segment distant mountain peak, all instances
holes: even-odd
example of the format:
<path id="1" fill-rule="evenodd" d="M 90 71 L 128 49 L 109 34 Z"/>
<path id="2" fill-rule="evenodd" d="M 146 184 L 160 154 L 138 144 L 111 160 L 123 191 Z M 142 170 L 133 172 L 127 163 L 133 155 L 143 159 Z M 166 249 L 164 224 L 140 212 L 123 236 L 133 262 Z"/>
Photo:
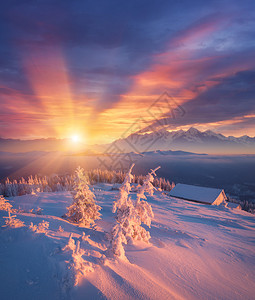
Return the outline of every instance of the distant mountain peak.
<path id="1" fill-rule="evenodd" d="M 255 138 L 246 136 L 240 137 L 227 137 L 219 133 L 216 133 L 211 130 L 201 131 L 191 126 L 188 130 L 175 130 L 171 131 L 167 128 L 163 128 L 142 134 L 139 132 L 135 133 L 135 139 L 133 134 L 124 139 L 119 139 L 118 142 L 119 147 L 128 151 L 134 149 L 141 152 L 148 151 L 163 150 L 161 151 L 176 150 L 180 150 L 199 153 L 235 153 L 250 154 L 255 153 Z"/>
<path id="2" fill-rule="evenodd" d="M 198 133 L 199 131 L 199 133 L 201 132 L 197 129 L 193 127 L 191 127 L 185 132 L 194 133 Z"/>
<path id="3" fill-rule="evenodd" d="M 214 135 L 216 133 L 211 130 L 206 130 L 205 133 Z"/>
<path id="4" fill-rule="evenodd" d="M 193 135 L 198 135 L 202 133 L 197 129 L 193 127 L 190 127 L 186 132 L 186 134 Z"/>

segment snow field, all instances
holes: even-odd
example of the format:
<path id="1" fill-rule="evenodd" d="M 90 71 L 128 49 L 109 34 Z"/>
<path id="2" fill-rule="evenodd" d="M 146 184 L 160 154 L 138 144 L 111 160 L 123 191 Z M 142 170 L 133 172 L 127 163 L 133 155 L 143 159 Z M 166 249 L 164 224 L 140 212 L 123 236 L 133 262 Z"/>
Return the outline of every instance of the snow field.
<path id="1" fill-rule="evenodd" d="M 112 211 L 112 205 L 119 192 L 99 189 L 95 189 L 96 202 L 101 206 L 102 219 L 97 221 L 93 229 L 79 227 L 61 218 L 72 201 L 72 197 L 69 192 L 45 193 L 15 197 L 9 200 L 13 208 L 30 209 L 40 207 L 43 215 L 27 213 L 14 213 L 24 223 L 26 227 L 14 228 L 1 227 L 5 224 L 3 216 L 8 216 L 7 211 L 0 211 L 0 281 L 1 299 L 141 299 L 253 299 L 255 291 L 255 249 L 255 216 L 243 211 L 188 202 L 171 198 L 159 192 L 147 197 L 153 209 L 154 215 L 150 228 L 144 227 L 150 232 L 151 238 L 150 243 L 139 241 L 124 246 L 127 260 L 115 259 L 107 250 L 109 243 L 107 237 L 115 222 Z M 28 227 L 32 224 L 38 226 L 43 220 L 50 223 L 44 233 L 37 233 Z M 130 193 L 132 200 L 136 201 L 136 193 Z M 59 230 L 60 225 L 63 230 Z"/>

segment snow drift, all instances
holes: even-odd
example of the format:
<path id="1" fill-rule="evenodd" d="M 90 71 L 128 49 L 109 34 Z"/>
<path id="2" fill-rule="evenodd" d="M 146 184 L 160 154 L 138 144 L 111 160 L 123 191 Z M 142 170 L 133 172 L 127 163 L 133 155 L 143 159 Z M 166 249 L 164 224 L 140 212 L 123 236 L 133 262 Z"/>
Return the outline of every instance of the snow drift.
<path id="1" fill-rule="evenodd" d="M 14 209 L 20 208 L 23 212 L 15 212 L 16 218 L 23 222 L 25 226 L 18 228 L 2 227 L 5 223 L 4 217 L 9 216 L 6 211 L 0 210 L 0 283 L 1 299 L 111 299 L 254 299 L 255 257 L 255 221 L 254 216 L 243 211 L 223 207 L 209 206 L 171 198 L 158 191 L 152 196 L 147 195 L 147 201 L 152 207 L 154 214 L 150 229 L 145 225 L 151 236 L 149 243 L 138 241 L 124 246 L 127 260 L 121 260 L 109 255 L 107 251 L 109 244 L 108 236 L 115 221 L 111 211 L 113 202 L 118 195 L 118 191 L 106 191 L 94 189 L 97 201 L 102 208 L 102 216 L 93 229 L 79 227 L 64 220 L 60 217 L 73 200 L 69 192 L 49 193 L 41 193 L 11 198 L 10 202 Z M 50 226 L 44 226 L 43 232 L 37 232 L 29 228 L 32 222 L 37 229 L 39 224 L 48 222 Z M 27 212 L 34 207 L 42 207 L 42 215 Z M 136 193 L 129 193 L 134 202 L 137 197 Z"/>

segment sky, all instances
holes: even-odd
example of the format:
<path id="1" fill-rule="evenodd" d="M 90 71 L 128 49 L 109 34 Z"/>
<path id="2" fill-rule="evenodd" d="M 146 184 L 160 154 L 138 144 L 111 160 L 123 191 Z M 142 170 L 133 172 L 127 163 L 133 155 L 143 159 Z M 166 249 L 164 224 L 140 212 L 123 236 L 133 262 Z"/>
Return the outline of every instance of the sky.
<path id="1" fill-rule="evenodd" d="M 213 130 L 224 134 L 237 136 L 246 135 L 255 136 L 255 2 L 246 0 L 218 1 L 160 1 L 138 0 L 120 1 L 110 0 L 106 1 L 24 0 L 11 0 L 1 3 L 0 19 L 0 137 L 28 139 L 53 137 L 64 138 L 78 136 L 89 144 L 109 142 L 131 132 L 136 124 L 145 128 L 156 120 L 151 108 L 166 91 L 169 96 L 168 102 L 182 108 L 186 113 L 181 117 L 173 118 L 168 125 L 169 130 L 187 129 L 192 126 L 202 130 Z"/>

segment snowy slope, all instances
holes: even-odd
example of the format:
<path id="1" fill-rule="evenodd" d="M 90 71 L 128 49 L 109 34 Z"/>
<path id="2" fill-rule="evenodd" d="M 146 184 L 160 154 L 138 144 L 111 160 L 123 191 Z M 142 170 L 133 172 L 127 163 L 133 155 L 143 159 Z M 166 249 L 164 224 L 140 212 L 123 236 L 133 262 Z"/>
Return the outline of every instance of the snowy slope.
<path id="1" fill-rule="evenodd" d="M 255 280 L 255 220 L 254 216 L 243 211 L 221 207 L 216 207 L 176 200 L 158 192 L 152 197 L 148 196 L 149 201 L 152 205 L 155 216 L 150 231 L 152 238 L 150 244 L 140 243 L 125 246 L 128 261 L 114 260 L 106 251 L 108 243 L 106 236 L 113 224 L 112 203 L 117 194 L 117 191 L 104 191 L 101 185 L 95 192 L 98 201 L 102 208 L 102 220 L 98 221 L 95 229 L 86 229 L 75 226 L 60 218 L 72 200 L 69 192 L 53 193 L 41 193 L 36 196 L 29 195 L 15 198 L 10 201 L 17 208 L 27 209 L 39 207 L 43 208 L 43 215 L 38 215 L 27 213 L 15 214 L 28 226 L 32 221 L 35 225 L 44 220 L 49 222 L 49 229 L 47 233 L 34 233 L 26 227 L 13 229 L 7 228 L 0 228 L 0 283 L 1 299 L 154 299 L 254 299 L 255 288 L 254 284 Z M 86 265 L 91 264 L 93 271 L 80 276 L 78 286 L 73 287 L 72 253 L 63 249 L 66 244 L 71 231 L 75 242 L 81 240 L 81 248 L 85 251 L 82 257 Z M 0 210 L 0 226 L 4 224 L 3 216 L 8 214 Z M 91 236 L 82 241 L 81 236 L 83 232 Z M 58 231 L 59 226 L 63 228 L 63 232 Z M 137 196 L 132 192 L 133 199 Z"/>

